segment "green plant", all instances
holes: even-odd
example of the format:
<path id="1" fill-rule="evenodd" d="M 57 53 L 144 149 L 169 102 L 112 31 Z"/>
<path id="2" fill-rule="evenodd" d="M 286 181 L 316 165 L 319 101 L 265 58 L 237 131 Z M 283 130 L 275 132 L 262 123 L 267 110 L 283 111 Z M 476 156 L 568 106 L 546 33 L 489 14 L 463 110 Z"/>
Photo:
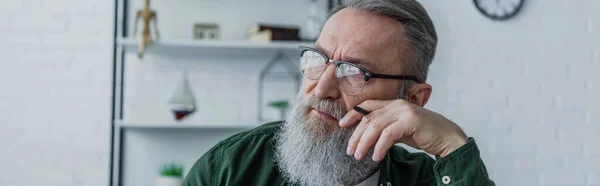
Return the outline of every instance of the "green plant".
<path id="1" fill-rule="evenodd" d="M 286 111 L 290 106 L 289 102 L 286 100 L 279 100 L 277 101 L 273 101 L 268 103 L 269 106 L 273 108 L 278 109 L 280 113 L 280 120 L 284 120 L 285 118 L 285 113 Z"/>
<path id="2" fill-rule="evenodd" d="M 277 101 L 273 101 L 268 103 L 269 106 L 277 109 L 284 110 L 289 108 L 289 106 L 290 106 L 288 101 L 286 100 L 279 100 Z"/>
<path id="3" fill-rule="evenodd" d="M 182 178 L 183 176 L 183 166 L 178 164 L 164 164 L 160 169 L 160 174 L 161 176 L 172 177 L 177 177 Z"/>

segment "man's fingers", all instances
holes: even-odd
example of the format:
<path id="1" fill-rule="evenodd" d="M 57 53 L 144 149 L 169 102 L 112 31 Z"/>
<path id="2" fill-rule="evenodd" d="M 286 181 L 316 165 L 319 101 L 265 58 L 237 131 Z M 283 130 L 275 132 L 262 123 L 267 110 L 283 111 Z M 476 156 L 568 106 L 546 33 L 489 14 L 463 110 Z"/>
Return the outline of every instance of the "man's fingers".
<path id="1" fill-rule="evenodd" d="M 347 151 L 347 155 L 351 156 L 355 154 L 355 151 L 360 138 L 366 128 L 365 121 L 361 121 L 355 129 L 353 133 L 349 139 L 348 144 Z"/>
<path id="2" fill-rule="evenodd" d="M 383 130 L 374 148 L 373 161 L 380 162 L 384 157 L 389 149 L 395 144 L 397 140 L 403 137 L 404 133 L 402 129 L 402 127 L 396 126 L 397 124 L 392 124 Z"/>
<path id="3" fill-rule="evenodd" d="M 340 127 L 345 128 L 353 126 L 357 123 L 361 121 L 361 120 L 364 115 L 362 113 L 355 111 L 357 110 L 351 109 L 353 110 L 348 111 L 348 113 L 341 119 L 339 123 Z"/>
<path id="4" fill-rule="evenodd" d="M 363 118 L 364 124 L 366 128 L 358 142 L 354 156 L 358 160 L 362 160 L 366 156 L 368 152 L 371 148 L 377 141 L 381 133 L 381 131 L 395 121 L 393 114 L 390 114 L 383 109 L 379 109 L 364 117 Z"/>
<path id="5" fill-rule="evenodd" d="M 362 114 L 363 115 L 368 115 L 370 112 L 366 110 L 365 110 L 362 108 L 358 106 L 354 106 L 353 109 L 353 110 L 358 112 Z"/>
<path id="6" fill-rule="evenodd" d="M 361 109 L 367 112 L 372 112 L 376 110 L 384 107 L 394 100 L 367 100 L 357 105 L 359 107 L 358 111 L 354 109 L 351 110 L 340 120 L 339 125 L 344 128 L 353 126 L 354 125 L 361 120 L 364 115 L 361 110 L 359 110 Z"/>

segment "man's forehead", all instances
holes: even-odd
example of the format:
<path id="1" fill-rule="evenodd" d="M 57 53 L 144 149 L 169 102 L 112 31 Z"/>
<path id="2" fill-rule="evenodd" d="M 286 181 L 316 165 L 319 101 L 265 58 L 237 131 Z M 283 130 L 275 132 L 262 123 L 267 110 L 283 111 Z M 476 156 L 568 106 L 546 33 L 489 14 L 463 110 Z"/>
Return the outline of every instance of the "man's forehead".
<path id="1" fill-rule="evenodd" d="M 397 57 L 399 56 L 397 52 L 400 48 L 404 34 L 403 28 L 401 24 L 393 19 L 370 13 L 351 9 L 344 9 L 331 17 L 326 24 L 316 47 L 325 52 L 329 55 L 333 55 L 334 52 L 340 52 L 341 58 L 364 59 L 360 62 L 382 61 L 382 58 Z M 388 66 L 384 64 L 377 64 L 377 66 Z"/>
<path id="2" fill-rule="evenodd" d="M 338 41 L 342 40 L 354 44 L 360 44 L 368 39 L 375 40 L 381 38 L 385 38 L 380 41 L 388 41 L 393 38 L 389 37 L 396 37 L 398 33 L 403 31 L 402 25 L 398 22 L 390 18 L 371 13 L 348 8 L 346 8 L 333 15 L 327 22 L 323 31 L 323 33 Z"/>

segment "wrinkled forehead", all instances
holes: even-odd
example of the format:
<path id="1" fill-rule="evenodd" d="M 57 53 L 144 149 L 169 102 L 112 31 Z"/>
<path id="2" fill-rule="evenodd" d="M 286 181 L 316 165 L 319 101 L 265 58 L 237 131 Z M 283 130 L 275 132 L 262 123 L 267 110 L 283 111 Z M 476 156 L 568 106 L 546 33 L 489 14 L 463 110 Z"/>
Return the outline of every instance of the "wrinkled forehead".
<path id="1" fill-rule="evenodd" d="M 318 47 L 329 55 L 341 55 L 329 57 L 350 58 L 367 58 L 373 61 L 383 62 L 384 61 L 396 61 L 400 60 L 401 55 L 398 51 L 402 51 L 404 43 L 404 29 L 401 23 L 393 19 L 379 15 L 348 8 L 346 8 L 333 15 L 327 22 L 324 27 L 321 36 L 318 41 Z"/>

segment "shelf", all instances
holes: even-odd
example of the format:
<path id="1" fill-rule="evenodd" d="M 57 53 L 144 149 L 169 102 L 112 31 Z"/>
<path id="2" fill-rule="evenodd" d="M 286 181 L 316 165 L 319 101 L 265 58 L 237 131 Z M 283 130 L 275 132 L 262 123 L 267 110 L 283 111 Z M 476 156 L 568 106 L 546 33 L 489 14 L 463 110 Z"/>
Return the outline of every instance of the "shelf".
<path id="1" fill-rule="evenodd" d="M 199 123 L 183 122 L 179 123 L 171 122 L 148 122 L 132 121 L 128 121 L 116 120 L 115 125 L 121 128 L 128 129 L 251 129 L 259 126 L 267 122 L 252 121 L 254 122 L 231 122 L 219 124 L 215 123 Z"/>
<path id="2" fill-rule="evenodd" d="M 298 46 L 312 46 L 315 44 L 312 42 L 284 41 L 276 41 L 268 42 L 241 40 L 193 40 L 163 40 L 153 41 L 152 45 L 148 46 L 148 49 L 157 48 L 182 48 L 205 49 L 259 49 L 266 50 L 264 49 L 279 50 L 297 50 Z M 117 43 L 127 49 L 132 49 L 136 52 L 141 40 L 136 39 L 126 38 L 117 38 Z"/>

